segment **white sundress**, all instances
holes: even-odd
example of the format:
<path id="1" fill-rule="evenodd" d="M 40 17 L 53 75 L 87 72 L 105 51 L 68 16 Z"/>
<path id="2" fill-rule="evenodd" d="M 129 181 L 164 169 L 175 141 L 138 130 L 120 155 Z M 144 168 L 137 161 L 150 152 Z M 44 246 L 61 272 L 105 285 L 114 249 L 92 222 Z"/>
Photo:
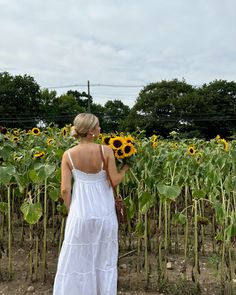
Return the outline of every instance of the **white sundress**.
<path id="1" fill-rule="evenodd" d="M 68 155 L 73 168 L 72 172 L 74 180 L 73 190 L 70 208 L 66 223 L 64 240 L 59 257 L 57 270 L 54 283 L 53 295 L 117 295 L 117 270 L 118 248 L 118 224 L 115 209 L 115 205 L 112 187 L 108 183 L 105 170 L 103 170 L 103 164 L 100 172 L 93 174 L 89 174 L 81 171 L 75 168 L 68 150 Z"/>

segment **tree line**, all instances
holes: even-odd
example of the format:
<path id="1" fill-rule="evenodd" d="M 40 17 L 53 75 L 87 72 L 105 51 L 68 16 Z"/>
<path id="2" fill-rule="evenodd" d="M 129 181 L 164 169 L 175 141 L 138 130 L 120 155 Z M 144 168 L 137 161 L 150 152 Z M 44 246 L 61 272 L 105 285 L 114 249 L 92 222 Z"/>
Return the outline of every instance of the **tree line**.
<path id="1" fill-rule="evenodd" d="M 0 125 L 10 128 L 18 128 L 29 129 L 38 125 L 44 126 L 53 122 L 60 127 L 71 123 L 75 115 L 81 112 L 87 112 L 90 103 L 91 112 L 98 116 L 103 132 L 113 132 L 117 131 L 132 132 L 138 129 L 145 130 L 147 136 L 155 133 L 160 136 L 167 137 L 171 131 L 176 131 L 180 137 L 185 138 L 193 137 L 210 139 L 214 137 L 218 134 L 226 138 L 232 136 L 236 130 L 236 81 L 216 80 L 200 87 L 195 87 L 189 84 L 184 80 L 180 81 L 176 79 L 168 81 L 164 80 L 159 82 L 151 83 L 144 87 L 140 92 L 132 108 L 126 105 L 119 99 L 111 100 L 108 99 L 104 106 L 94 103 L 91 96 L 84 92 L 70 90 L 62 95 L 57 95 L 56 91 L 51 91 L 47 89 L 40 89 L 40 87 L 33 77 L 26 75 L 23 76 L 19 75 L 14 76 L 7 72 L 2 72 L 0 75 Z"/>

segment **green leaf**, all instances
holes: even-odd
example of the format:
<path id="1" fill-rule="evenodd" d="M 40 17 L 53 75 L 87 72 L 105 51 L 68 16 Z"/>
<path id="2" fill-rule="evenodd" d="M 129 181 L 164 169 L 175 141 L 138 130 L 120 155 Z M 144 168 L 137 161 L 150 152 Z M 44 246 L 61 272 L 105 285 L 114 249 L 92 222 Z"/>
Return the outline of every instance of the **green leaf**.
<path id="1" fill-rule="evenodd" d="M 186 215 L 185 215 L 181 213 L 177 213 L 173 215 L 172 218 L 172 224 L 177 225 L 184 225 L 186 222 Z"/>
<path id="2" fill-rule="evenodd" d="M 129 218 L 132 219 L 134 217 L 135 213 L 135 205 L 131 197 L 129 196 L 125 198 L 124 201 L 126 205 Z"/>
<path id="3" fill-rule="evenodd" d="M 49 196 L 53 201 L 57 201 L 59 198 L 60 192 L 59 188 L 54 188 L 49 191 Z"/>
<path id="4" fill-rule="evenodd" d="M 229 243 L 233 237 L 234 238 L 236 235 L 236 226 L 232 224 L 231 224 L 225 229 L 226 235 L 226 241 Z"/>
<path id="5" fill-rule="evenodd" d="M 28 222 L 29 224 L 33 224 L 37 223 L 40 218 L 42 215 L 42 208 L 41 203 L 37 202 L 38 203 L 24 202 L 21 206 L 21 208 L 20 208 L 24 216 L 24 220 Z"/>
<path id="6" fill-rule="evenodd" d="M 7 214 L 8 210 L 8 203 L 4 202 L 0 202 L 0 212 L 4 214 Z"/>
<path id="7" fill-rule="evenodd" d="M 161 196 L 165 198 L 163 199 L 168 199 L 173 201 L 180 195 L 181 191 L 181 189 L 177 186 L 173 185 L 171 186 L 162 184 L 158 184 L 157 187 L 157 189 Z"/>
<path id="8" fill-rule="evenodd" d="M 224 213 L 225 213 L 222 205 L 219 201 L 215 201 L 213 204 L 214 209 L 215 207 L 216 216 L 216 220 L 218 224 L 223 224 L 224 222 Z"/>
<path id="9" fill-rule="evenodd" d="M 224 183 L 224 187 L 226 192 L 229 193 L 234 190 L 233 189 L 232 179 L 230 175 L 228 175 L 225 179 Z"/>
<path id="10" fill-rule="evenodd" d="M 46 164 L 44 168 L 45 174 L 47 178 L 52 175 L 55 171 L 56 168 L 55 165 L 50 164 Z"/>
<path id="11" fill-rule="evenodd" d="M 12 179 L 15 174 L 16 173 L 15 168 L 14 166 L 7 166 L 5 167 L 0 167 L 0 184 L 7 185 L 9 185 L 11 183 Z"/>
<path id="12" fill-rule="evenodd" d="M 195 198 L 200 199 L 205 197 L 206 196 L 206 192 L 203 190 L 199 190 L 201 189 L 197 190 L 193 190 L 192 194 L 193 198 Z"/>
<path id="13" fill-rule="evenodd" d="M 135 232 L 139 237 L 140 235 L 140 237 L 144 235 L 144 223 L 142 222 L 138 222 L 135 227 Z"/>
<path id="14" fill-rule="evenodd" d="M 42 175 L 36 170 L 30 170 L 29 172 L 29 176 L 30 180 L 34 183 L 39 184 L 44 182 L 44 177 L 42 177 Z"/>
<path id="15" fill-rule="evenodd" d="M 148 211 L 152 204 L 153 204 L 154 200 L 153 196 L 148 192 L 142 192 L 139 197 L 140 209 L 142 214 L 144 214 Z"/>

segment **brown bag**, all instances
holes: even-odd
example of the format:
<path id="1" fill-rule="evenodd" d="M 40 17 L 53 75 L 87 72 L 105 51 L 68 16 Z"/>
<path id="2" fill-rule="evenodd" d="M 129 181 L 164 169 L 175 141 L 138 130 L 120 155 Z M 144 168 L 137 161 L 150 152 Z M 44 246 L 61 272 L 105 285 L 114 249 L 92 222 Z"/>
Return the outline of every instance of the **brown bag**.
<path id="1" fill-rule="evenodd" d="M 127 222 L 127 217 L 125 204 L 123 199 L 119 194 L 118 196 L 116 195 L 115 199 L 115 203 L 116 211 L 118 222 L 119 224 L 123 224 Z"/>
<path id="2" fill-rule="evenodd" d="M 106 164 L 105 161 L 101 145 L 99 145 L 101 156 L 103 162 L 104 168 L 107 173 L 107 175 L 109 179 L 111 185 L 113 189 L 115 200 L 115 204 L 117 219 L 119 224 L 123 224 L 127 222 L 127 216 L 125 204 L 123 199 L 121 195 L 117 195 L 117 193 L 114 186 L 112 181 Z"/>

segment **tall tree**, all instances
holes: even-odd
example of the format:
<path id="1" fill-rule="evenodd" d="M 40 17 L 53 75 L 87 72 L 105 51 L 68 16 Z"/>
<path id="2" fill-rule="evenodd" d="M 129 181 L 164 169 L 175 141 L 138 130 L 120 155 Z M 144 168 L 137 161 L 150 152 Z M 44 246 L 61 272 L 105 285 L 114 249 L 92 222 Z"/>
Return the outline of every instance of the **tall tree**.
<path id="1" fill-rule="evenodd" d="M 14 127 L 29 128 L 33 126 L 37 123 L 40 112 L 40 87 L 36 82 L 33 77 L 26 75 L 22 76 L 18 75 L 17 76 L 13 76 L 6 72 L 2 72 L 4 73 L 0 73 L 0 116 L 1 124 L 10 127 Z"/>
<path id="2" fill-rule="evenodd" d="M 104 108 L 104 117 L 103 130 L 104 132 L 108 132 L 123 131 L 123 123 L 125 119 L 126 119 L 130 111 L 130 110 L 129 106 L 125 105 L 121 100 L 115 99 L 117 100 L 109 100 L 105 103 Z"/>
<path id="3" fill-rule="evenodd" d="M 90 104 L 92 103 L 92 99 L 91 95 L 89 96 L 86 92 L 82 91 L 84 92 L 78 92 L 77 90 L 73 91 L 74 90 L 69 90 L 68 92 L 67 90 L 67 95 L 73 95 L 75 98 L 78 104 L 85 109 L 88 110 L 88 106 L 89 102 Z M 89 100 L 90 98 L 90 102 Z"/>
<path id="4" fill-rule="evenodd" d="M 67 124 L 73 123 L 74 118 L 77 114 L 82 112 L 86 112 L 86 109 L 78 103 L 78 102 L 74 95 L 70 94 L 64 94 L 60 96 L 54 101 L 53 107 L 56 112 L 56 114 L 54 117 L 54 122 L 60 126 L 61 127 L 62 127 Z"/>
<path id="5" fill-rule="evenodd" d="M 147 135 L 151 135 L 155 132 L 164 136 L 168 135 L 170 131 L 177 130 L 179 126 L 180 118 L 179 110 L 177 109 L 177 105 L 178 101 L 189 94 L 194 92 L 194 88 L 190 85 L 183 81 L 179 81 L 175 79 L 171 81 L 164 81 L 149 84 L 141 91 L 137 100 L 134 106 L 131 110 L 129 115 L 125 122 L 127 129 L 131 131 L 138 127 L 139 128 L 145 130 Z"/>

